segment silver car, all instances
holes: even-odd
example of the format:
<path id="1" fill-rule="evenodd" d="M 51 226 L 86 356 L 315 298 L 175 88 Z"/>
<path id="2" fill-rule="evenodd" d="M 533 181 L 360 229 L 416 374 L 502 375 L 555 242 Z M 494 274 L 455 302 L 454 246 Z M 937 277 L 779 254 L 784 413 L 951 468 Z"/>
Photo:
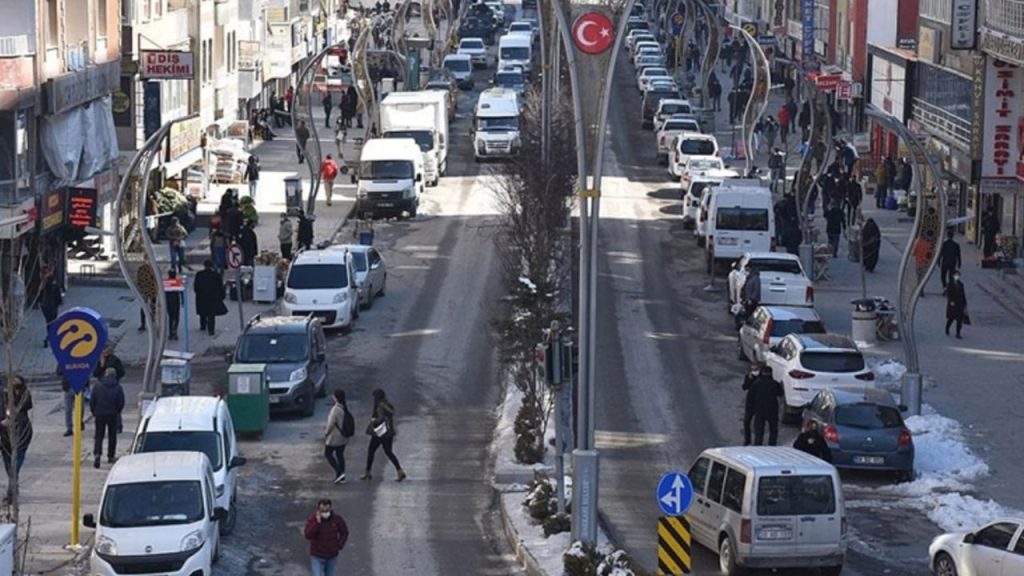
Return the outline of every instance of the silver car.
<path id="1" fill-rule="evenodd" d="M 825 326 L 814 308 L 804 307 L 759 306 L 739 328 L 739 356 L 741 360 L 748 360 L 752 362 L 763 362 L 765 358 L 764 351 L 779 343 L 787 334 L 826 334 Z"/>
<path id="2" fill-rule="evenodd" d="M 349 244 L 344 246 L 353 256 L 356 270 L 355 276 L 358 289 L 360 306 L 365 309 L 371 308 L 376 297 L 385 295 L 387 276 L 387 269 L 385 261 L 379 251 L 374 246 Z"/>

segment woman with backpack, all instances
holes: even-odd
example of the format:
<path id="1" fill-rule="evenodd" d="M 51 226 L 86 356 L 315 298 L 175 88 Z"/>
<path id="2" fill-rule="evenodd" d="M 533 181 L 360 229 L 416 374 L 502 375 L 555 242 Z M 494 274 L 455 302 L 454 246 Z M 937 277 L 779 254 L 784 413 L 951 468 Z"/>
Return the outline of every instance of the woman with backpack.
<path id="1" fill-rule="evenodd" d="M 344 453 L 348 439 L 354 435 L 355 429 L 354 418 L 348 409 L 344 391 L 339 389 L 334 391 L 333 396 L 334 403 L 328 415 L 325 428 L 325 444 L 324 455 L 333 470 L 335 475 L 334 484 L 342 484 L 346 482 Z"/>

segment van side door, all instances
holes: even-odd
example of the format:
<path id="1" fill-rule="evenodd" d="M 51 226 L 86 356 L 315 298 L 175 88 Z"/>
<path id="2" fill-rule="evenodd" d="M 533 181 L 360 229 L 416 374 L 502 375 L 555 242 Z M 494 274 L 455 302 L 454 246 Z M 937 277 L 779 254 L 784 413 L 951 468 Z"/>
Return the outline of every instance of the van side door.
<path id="1" fill-rule="evenodd" d="M 714 461 L 711 468 L 706 489 L 705 506 L 704 516 L 709 533 L 710 540 L 714 545 L 717 552 L 717 536 L 725 517 L 725 510 L 723 503 L 724 486 L 728 468 L 724 463 Z"/>
<path id="2" fill-rule="evenodd" d="M 694 501 L 687 515 L 689 519 L 693 536 L 697 541 L 713 549 L 714 544 L 708 536 L 709 532 L 704 515 L 707 506 L 705 494 L 705 490 L 710 463 L 710 458 L 701 456 L 692 466 L 687 474 L 693 486 L 694 496 Z"/>
<path id="3" fill-rule="evenodd" d="M 233 506 L 233 501 L 236 492 L 237 478 L 237 469 L 232 467 L 231 463 L 234 457 L 237 456 L 237 445 L 232 424 L 228 418 L 223 417 L 219 418 L 221 430 L 219 431 L 221 436 L 223 447 L 225 471 L 225 478 L 224 493 L 228 496 L 227 501 Z"/>

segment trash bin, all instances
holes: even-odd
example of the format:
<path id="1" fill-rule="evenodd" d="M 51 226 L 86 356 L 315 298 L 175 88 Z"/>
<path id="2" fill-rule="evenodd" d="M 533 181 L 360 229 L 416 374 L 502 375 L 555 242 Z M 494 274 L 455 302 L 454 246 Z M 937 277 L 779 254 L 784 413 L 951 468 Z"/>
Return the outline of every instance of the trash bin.
<path id="1" fill-rule="evenodd" d="M 167 357 L 167 352 L 160 363 L 161 371 L 160 396 L 185 396 L 190 395 L 190 382 L 191 378 L 190 363 L 189 359 L 177 357 Z"/>
<path id="2" fill-rule="evenodd" d="M 297 173 L 284 178 L 285 190 L 286 212 L 291 216 L 298 216 L 302 208 L 302 179 Z"/>
<path id="3" fill-rule="evenodd" d="M 228 370 L 228 387 L 227 402 L 236 433 L 251 433 L 261 437 L 269 421 L 269 390 L 266 374 L 266 364 L 232 364 Z"/>
<path id="4" fill-rule="evenodd" d="M 853 340 L 859 345 L 874 345 L 877 341 L 876 324 L 878 314 L 875 299 L 861 299 L 853 300 L 854 307 L 851 320 L 851 335 Z"/>
<path id="5" fill-rule="evenodd" d="M 358 234 L 358 244 L 363 245 L 369 246 L 373 245 L 374 235 L 373 229 L 366 230 L 360 230 Z"/>

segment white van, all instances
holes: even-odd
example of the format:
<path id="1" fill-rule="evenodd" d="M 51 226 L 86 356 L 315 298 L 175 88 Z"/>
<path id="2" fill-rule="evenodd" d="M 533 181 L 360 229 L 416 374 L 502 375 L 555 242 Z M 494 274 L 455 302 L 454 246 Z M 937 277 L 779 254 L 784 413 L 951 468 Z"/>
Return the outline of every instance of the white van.
<path id="1" fill-rule="evenodd" d="M 360 214 L 370 211 L 377 213 L 408 213 L 411 218 L 416 216 L 420 198 L 423 191 L 425 173 L 422 152 L 416 141 L 410 138 L 369 139 L 362 148 L 358 173 L 357 196 L 358 210 Z"/>
<path id="2" fill-rule="evenodd" d="M 847 546 L 845 512 L 839 474 L 831 464 L 794 448 L 757 446 L 715 448 L 704 450 L 687 473 L 694 487 L 694 499 L 688 515 L 694 540 L 718 554 L 722 574 L 733 575 L 746 568 L 821 568 L 826 575 L 838 576 L 842 570 Z"/>
<path id="3" fill-rule="evenodd" d="M 194 451 L 204 453 L 210 462 L 214 474 L 216 506 L 227 510 L 227 517 L 220 524 L 221 534 L 231 533 L 237 519 L 237 469 L 246 463 L 246 459 L 240 456 L 230 413 L 224 400 L 211 396 L 172 396 L 158 398 L 147 407 L 133 441 L 131 450 L 133 454 L 141 453 L 179 451 Z"/>
<path id="4" fill-rule="evenodd" d="M 484 158 L 497 157 L 507 157 L 517 155 L 521 146 L 519 123 L 520 108 L 517 94 L 513 91 L 501 88 L 492 88 L 482 92 L 479 97 L 474 116 L 473 137 L 475 158 L 478 163 Z"/>
<path id="5" fill-rule="evenodd" d="M 519 33 L 511 33 L 503 36 L 499 39 L 498 56 L 498 69 L 513 66 L 522 66 L 525 76 L 529 77 L 532 69 L 532 36 Z"/>
<path id="6" fill-rule="evenodd" d="M 212 575 L 212 564 L 219 557 L 220 539 L 218 524 L 227 516 L 227 511 L 215 505 L 213 469 L 204 453 L 191 451 L 128 454 L 118 460 L 108 474 L 99 506 L 99 515 L 85 514 L 82 524 L 95 530 L 93 549 L 90 556 L 90 575 L 117 576 L 125 574 L 157 574 L 169 576 Z"/>
<path id="7" fill-rule="evenodd" d="M 773 204 L 770 189 L 755 179 L 730 179 L 723 182 L 712 194 L 708 208 L 705 240 L 708 268 L 711 272 L 717 260 L 738 260 L 745 252 L 769 252 L 774 250 L 775 245 Z"/>
<path id="8" fill-rule="evenodd" d="M 286 314 L 292 316 L 313 316 L 321 319 L 323 328 L 339 328 L 350 331 L 359 314 L 359 303 L 358 286 L 355 279 L 356 271 L 353 257 L 348 251 L 337 247 L 332 247 L 322 250 L 300 251 L 291 262 L 285 282 L 285 291 L 281 306 Z"/>

